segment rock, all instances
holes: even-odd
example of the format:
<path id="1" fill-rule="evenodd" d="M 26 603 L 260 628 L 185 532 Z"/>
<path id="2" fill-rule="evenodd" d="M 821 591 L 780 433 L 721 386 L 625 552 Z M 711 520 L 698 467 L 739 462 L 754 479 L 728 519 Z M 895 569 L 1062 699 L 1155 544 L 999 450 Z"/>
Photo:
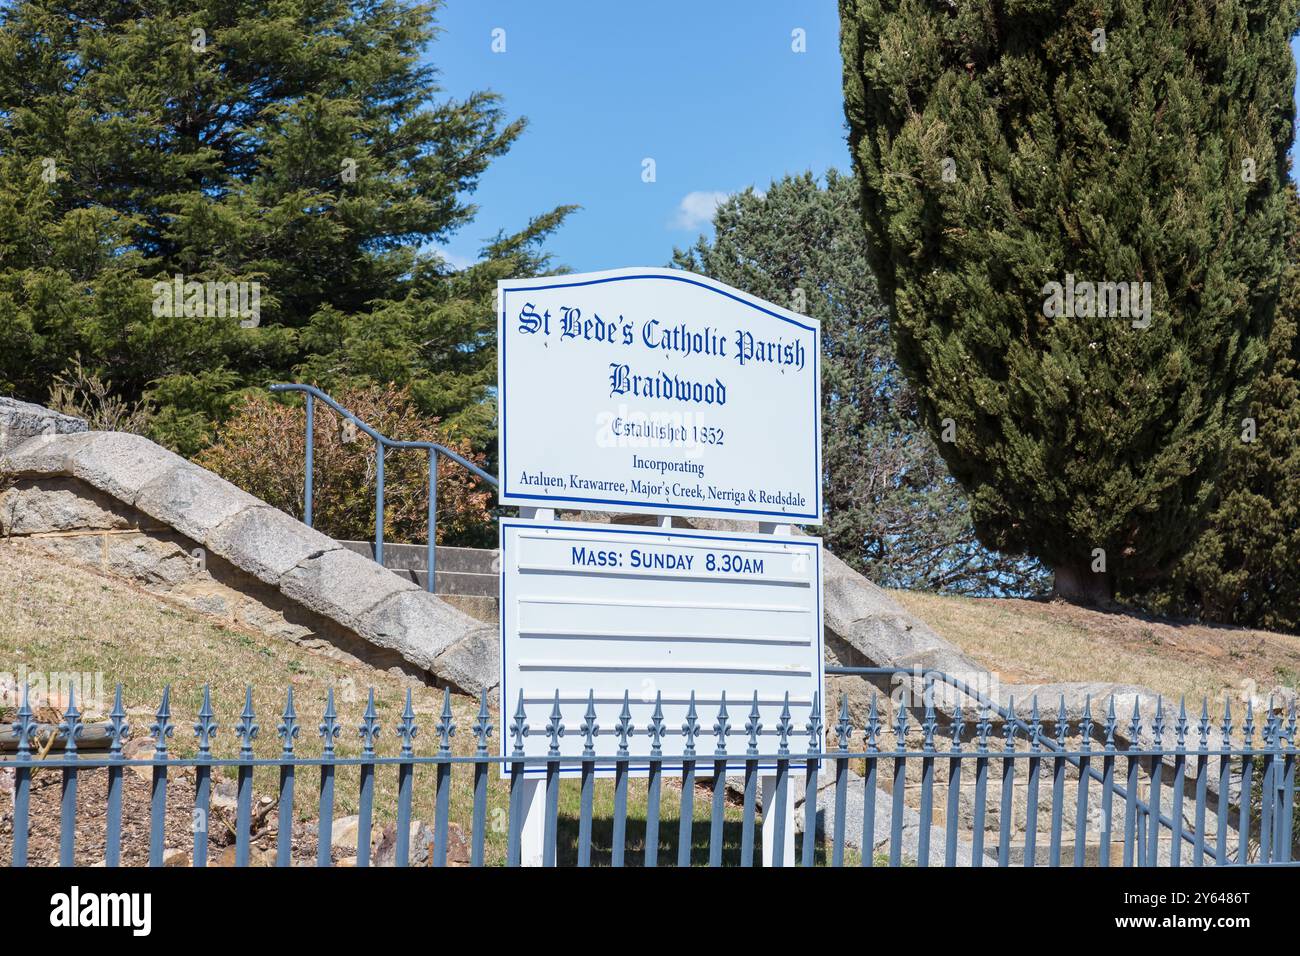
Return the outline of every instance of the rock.
<path id="1" fill-rule="evenodd" d="M 361 618 L 386 599 L 399 592 L 421 590 L 413 582 L 404 580 L 373 561 L 341 548 L 307 558 L 282 578 L 279 585 L 282 593 L 312 610 L 358 631 Z"/>
<path id="2" fill-rule="evenodd" d="M 190 856 L 190 851 L 180 848 L 170 848 L 164 851 L 163 862 L 164 867 L 187 867 L 191 865 Z"/>
<path id="3" fill-rule="evenodd" d="M 153 480 L 171 470 L 188 464 L 184 459 L 142 436 L 116 432 L 90 432 L 91 440 L 70 451 L 68 458 L 68 469 L 70 474 L 128 504 L 136 504 L 137 495 Z"/>
<path id="4" fill-rule="evenodd" d="M 864 846 L 863 829 L 866 790 L 864 778 L 850 772 L 846 789 L 845 818 L 845 845 L 864 853 L 887 854 L 891 851 L 893 795 L 879 789 L 875 796 L 874 829 L 869 847 Z M 904 807 L 900 838 L 901 857 L 904 863 L 916 863 L 920 857 L 920 815 L 910 807 Z M 819 792 L 817 815 L 817 833 L 833 838 L 835 830 L 835 812 L 834 789 Z M 944 826 L 931 825 L 928 857 L 931 866 L 943 866 L 945 859 L 946 835 Z M 969 842 L 958 838 L 956 852 L 957 866 L 970 866 L 973 849 Z M 796 832 L 804 832 L 804 813 L 798 810 L 795 815 Z M 996 866 L 996 858 L 984 853 L 983 866 Z"/>
<path id="5" fill-rule="evenodd" d="M 474 622 L 463 637 L 437 658 L 433 671 L 448 683 L 472 695 L 479 696 L 496 687 L 500 683 L 499 631 L 494 627 Z"/>
<path id="6" fill-rule="evenodd" d="M 426 866 L 430 865 L 434 836 L 432 830 L 419 820 L 411 820 L 409 834 L 408 865 L 413 866 Z M 396 824 L 390 824 L 384 827 L 372 856 L 371 865 L 379 867 L 396 867 Z"/>
<path id="7" fill-rule="evenodd" d="M 19 481 L 16 485 L 0 494 L 0 536 L 8 537 L 71 531 L 128 529 L 135 525 L 126 507 L 110 496 L 87 487 L 75 478 L 48 479 L 38 485 L 32 480 Z"/>
<path id="8" fill-rule="evenodd" d="M 374 643 L 397 650 L 407 659 L 428 670 L 435 670 L 438 657 L 463 638 L 466 632 L 482 626 L 420 588 L 391 593 L 363 615 L 358 623 L 358 630 Z"/>
<path id="9" fill-rule="evenodd" d="M 237 809 L 238 786 L 235 781 L 222 777 L 215 777 L 212 781 L 212 785 L 210 793 L 210 807 L 215 810 L 228 810 L 233 814 Z"/>
<path id="10" fill-rule="evenodd" d="M 156 747 L 156 741 L 151 737 L 129 738 L 123 745 L 122 752 L 125 760 L 143 760 L 152 758 Z M 149 766 L 133 766 L 127 769 L 146 782 L 151 782 L 153 777 L 153 768 Z"/>
<path id="11" fill-rule="evenodd" d="M 62 414 L 41 406 L 6 397 L 0 396 L 0 456 L 33 437 L 41 435 L 78 433 L 87 431 L 87 423 L 82 419 Z"/>
<path id="12" fill-rule="evenodd" d="M 248 867 L 274 867 L 276 860 L 275 853 L 256 846 L 250 846 Z M 236 867 L 236 847 L 232 845 L 224 848 L 209 864 L 218 867 Z"/>
<path id="13" fill-rule="evenodd" d="M 277 509 L 266 505 L 259 505 L 240 512 L 218 526 L 206 544 L 215 553 L 267 583 L 275 586 L 285 574 L 307 559 L 339 547 L 336 542 Z"/>
<path id="14" fill-rule="evenodd" d="M 206 545 L 217 528 L 240 512 L 255 507 L 266 507 L 265 503 L 205 469 L 173 456 L 177 463 L 164 470 L 141 488 L 133 503 L 140 510 L 197 541 Z M 149 465 L 158 470 L 163 459 L 156 455 Z M 159 447 L 158 452 L 171 455 Z"/>
<path id="15" fill-rule="evenodd" d="M 421 821 L 413 820 L 410 825 L 410 838 L 408 860 L 409 866 L 431 866 L 435 839 L 433 831 Z M 468 866 L 470 859 L 469 846 L 460 827 L 454 823 L 448 823 L 447 866 Z M 393 823 L 384 828 L 372 855 L 372 866 L 391 867 L 396 866 L 396 828 Z"/>
<path id="16" fill-rule="evenodd" d="M 331 835 L 331 848 L 335 847 L 356 852 L 358 844 L 359 816 L 351 815 L 333 820 Z"/>

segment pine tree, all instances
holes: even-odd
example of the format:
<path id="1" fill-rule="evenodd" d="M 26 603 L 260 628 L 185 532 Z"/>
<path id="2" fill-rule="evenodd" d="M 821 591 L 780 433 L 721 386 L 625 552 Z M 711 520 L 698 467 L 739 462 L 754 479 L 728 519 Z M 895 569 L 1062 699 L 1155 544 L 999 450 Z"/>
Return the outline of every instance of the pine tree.
<path id="1" fill-rule="evenodd" d="M 1038 591 L 1043 573 L 1033 563 L 1009 559 L 981 547 L 976 539 L 963 493 L 951 479 L 929 436 L 915 420 L 915 401 L 893 358 L 886 310 L 866 261 L 866 245 L 859 221 L 857 182 L 831 169 L 822 186 L 811 173 L 774 180 L 762 194 L 749 190 L 731 195 L 715 210 L 713 239 L 702 237 L 688 250 L 675 250 L 673 265 L 711 277 L 818 319 L 822 330 L 822 415 L 825 521 L 820 533 L 836 555 L 883 586 L 972 594 L 1024 594 Z"/>
<path id="2" fill-rule="evenodd" d="M 49 382 L 76 357 L 133 401 L 146 394 L 157 406 L 156 435 L 184 452 L 203 445 L 240 390 L 307 373 L 321 380 L 402 381 L 427 413 L 482 437 L 493 367 L 491 287 L 498 271 L 527 274 L 545 263 L 535 244 L 564 217 L 561 208 L 486 249 L 484 267 L 457 275 L 432 251 L 476 214 L 467 197 L 490 162 L 508 150 L 525 124 L 506 119 L 496 95 L 478 92 L 458 101 L 440 94 L 435 67 L 421 61 L 435 35 L 435 4 L 393 0 L 161 0 L 146 7 L 89 0 L 18 0 L 0 12 L 0 332 L 0 391 L 42 401 Z M 159 304 L 156 283 L 255 281 L 260 292 L 256 319 Z M 363 327 L 374 339 L 364 348 L 354 342 Z"/>
<path id="3" fill-rule="evenodd" d="M 1212 503 L 1226 447 L 1236 436 L 1273 320 L 1283 256 L 1286 156 L 1292 133 L 1295 68 L 1287 42 L 1297 25 L 1297 5 L 1235 2 L 974 2 L 948 5 L 908 0 L 841 0 L 846 111 L 872 261 L 893 318 L 898 359 L 916 387 L 919 409 L 956 479 L 967 489 L 979 538 L 991 548 L 1038 556 L 1055 571 L 1058 594 L 1084 600 L 1109 600 L 1116 577 L 1140 578 L 1165 573 L 1187 547 Z"/>
<path id="4" fill-rule="evenodd" d="M 1216 622 L 1300 633 L 1300 333 L 1300 198 L 1291 184 L 1288 204 L 1290 233 L 1281 294 L 1269 344 L 1269 365 L 1255 382 L 1218 488 L 1218 503 L 1207 524 L 1168 581 L 1138 597 L 1155 611 L 1193 616 Z"/>

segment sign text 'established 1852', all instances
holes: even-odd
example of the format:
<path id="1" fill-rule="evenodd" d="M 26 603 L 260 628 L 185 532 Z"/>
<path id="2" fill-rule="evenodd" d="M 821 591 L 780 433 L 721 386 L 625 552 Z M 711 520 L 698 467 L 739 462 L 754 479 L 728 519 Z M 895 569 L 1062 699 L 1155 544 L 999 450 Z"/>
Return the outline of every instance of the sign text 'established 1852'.
<path id="1" fill-rule="evenodd" d="M 499 396 L 501 415 L 501 503 L 515 505 L 709 516 L 737 515 L 786 522 L 820 523 L 822 514 L 819 406 L 819 325 L 815 321 L 701 276 L 677 270 L 643 268 L 499 282 L 498 289 Z"/>

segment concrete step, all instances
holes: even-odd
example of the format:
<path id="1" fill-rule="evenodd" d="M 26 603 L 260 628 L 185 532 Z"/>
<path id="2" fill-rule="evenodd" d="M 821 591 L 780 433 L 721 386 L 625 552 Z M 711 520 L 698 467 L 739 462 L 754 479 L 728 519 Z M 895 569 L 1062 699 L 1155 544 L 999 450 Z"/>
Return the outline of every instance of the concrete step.
<path id="1" fill-rule="evenodd" d="M 435 557 L 440 579 L 443 572 L 461 572 L 490 575 L 494 577 L 499 574 L 499 552 L 494 549 L 479 549 L 443 546 L 438 546 Z M 427 553 L 425 544 L 399 544 L 386 542 L 384 548 L 384 566 L 393 570 L 425 571 L 427 567 Z M 374 541 L 340 541 L 342 545 L 353 551 L 374 560 Z"/>
<path id="2" fill-rule="evenodd" d="M 442 598 L 466 598 L 463 602 L 450 602 L 478 619 L 494 623 L 497 619 L 496 603 L 499 591 L 499 553 L 495 550 L 439 546 L 436 551 L 437 576 L 435 593 Z M 384 543 L 384 567 L 424 588 L 427 581 L 427 552 L 424 545 Z M 373 542 L 343 541 L 344 547 L 373 560 L 375 551 Z"/>

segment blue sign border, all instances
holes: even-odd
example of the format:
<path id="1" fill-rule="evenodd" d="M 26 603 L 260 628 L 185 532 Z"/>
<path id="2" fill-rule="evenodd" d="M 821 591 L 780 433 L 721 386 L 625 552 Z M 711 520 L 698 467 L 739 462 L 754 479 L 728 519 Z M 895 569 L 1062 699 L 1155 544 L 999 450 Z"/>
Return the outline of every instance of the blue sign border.
<path id="1" fill-rule="evenodd" d="M 661 513 L 666 512 L 731 514 L 780 520 L 800 519 L 810 522 L 820 522 L 822 518 L 821 496 L 820 411 L 818 400 L 820 377 L 820 336 L 818 327 L 804 324 L 685 273 L 679 276 L 659 273 L 640 273 L 542 285 L 531 285 L 520 289 L 501 288 L 501 333 L 498 337 L 501 373 L 498 381 L 501 438 L 500 445 L 501 461 L 498 478 L 502 502 L 508 504 L 527 503 L 531 506 L 552 507 L 556 504 L 601 505 L 632 509 L 637 513 Z M 814 333 L 814 367 L 812 379 L 814 416 L 813 455 L 815 506 L 811 513 L 776 511 L 700 505 L 654 503 L 638 500 L 588 498 L 517 493 L 510 490 L 507 458 L 506 343 L 509 337 L 506 332 L 508 310 L 506 301 L 508 294 L 644 279 L 686 282 L 731 299 L 784 322 Z"/>

